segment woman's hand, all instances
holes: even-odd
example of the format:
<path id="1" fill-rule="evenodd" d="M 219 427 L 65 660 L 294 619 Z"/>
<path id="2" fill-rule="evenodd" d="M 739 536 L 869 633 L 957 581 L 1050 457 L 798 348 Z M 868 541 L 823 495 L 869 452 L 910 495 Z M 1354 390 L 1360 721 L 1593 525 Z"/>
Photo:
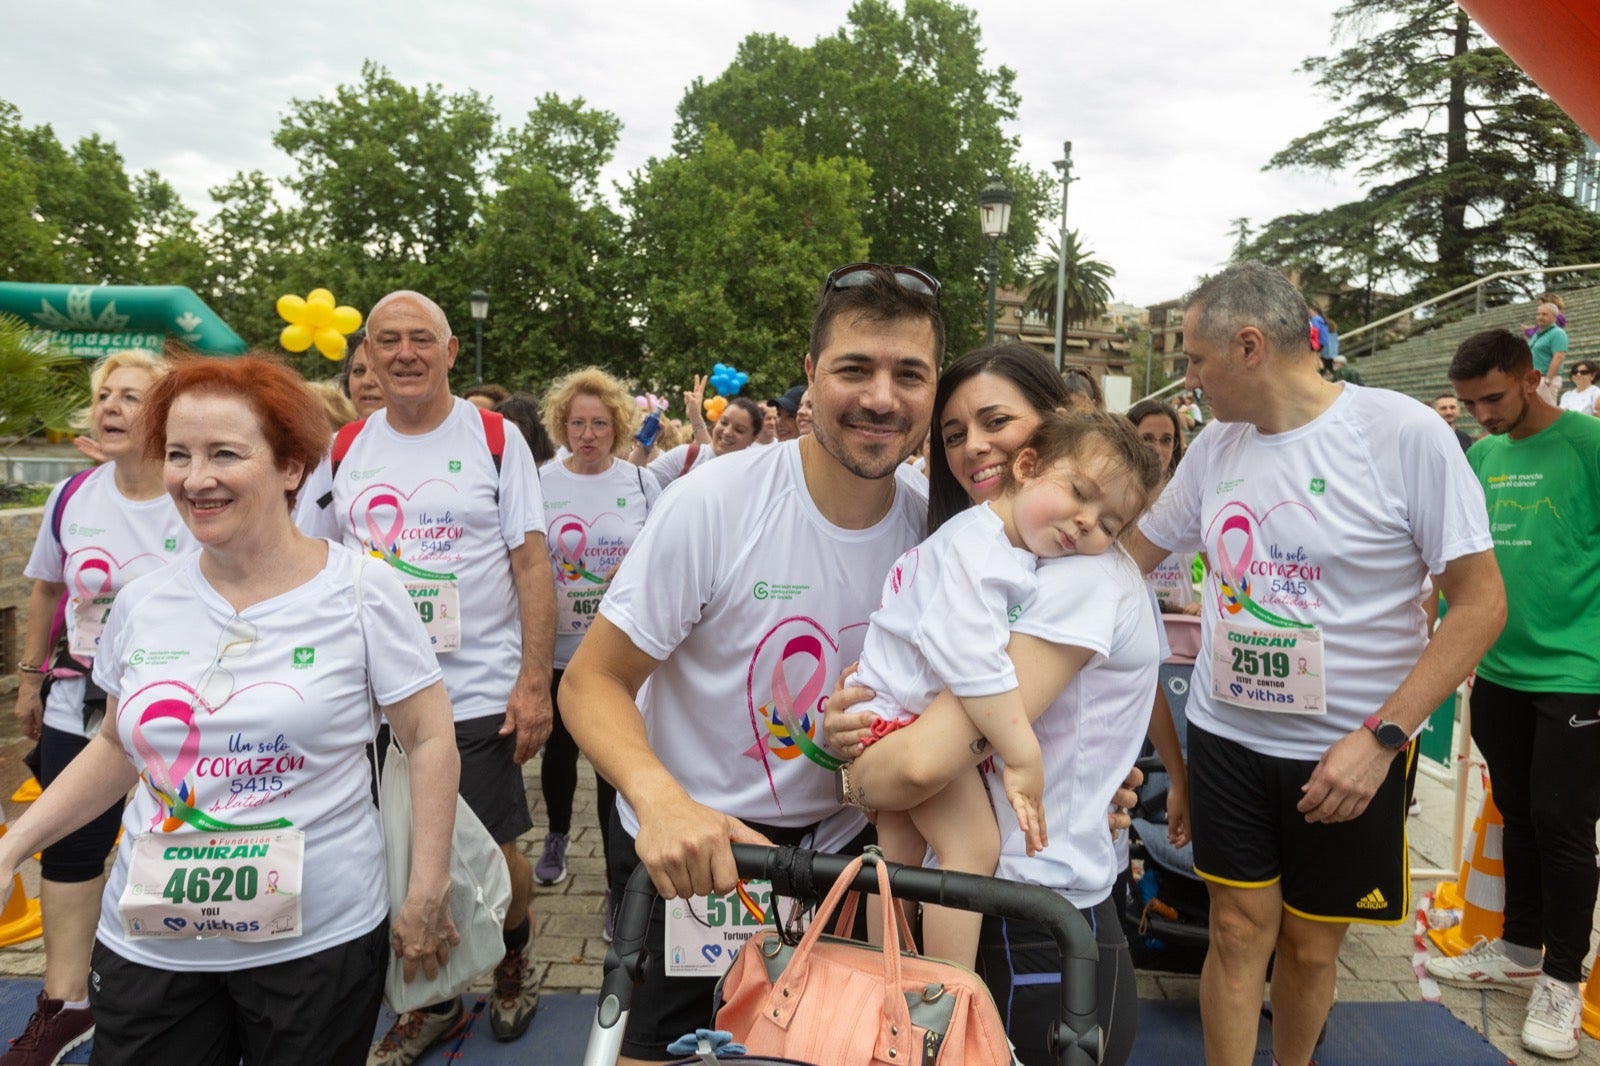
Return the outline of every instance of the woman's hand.
<path id="1" fill-rule="evenodd" d="M 876 716 L 869 712 L 851 712 L 848 708 L 872 699 L 876 693 L 868 687 L 848 684 L 848 680 L 860 666 L 858 662 L 849 665 L 842 671 L 835 688 L 824 705 L 823 736 L 825 746 L 841 757 L 850 760 L 858 757 L 864 749 L 866 739 L 871 733 L 871 726 Z"/>
<path id="2" fill-rule="evenodd" d="M 1122 786 L 1113 794 L 1112 809 L 1108 816 L 1109 829 L 1113 835 L 1131 826 L 1132 819 L 1129 811 L 1138 803 L 1138 797 L 1135 791 L 1144 781 L 1144 773 L 1136 766 L 1131 768 Z"/>
<path id="3" fill-rule="evenodd" d="M 691 429 L 699 430 L 705 427 L 703 402 L 704 394 L 708 379 L 707 375 L 695 375 L 692 389 L 682 394 L 686 408 L 687 416 Z"/>
<path id="4" fill-rule="evenodd" d="M 14 713 L 23 734 L 36 742 L 41 737 L 43 702 L 41 696 L 41 676 L 30 673 L 24 675 L 20 678 Z"/>
<path id="5" fill-rule="evenodd" d="M 1180 780 L 1175 774 L 1170 780 L 1168 794 L 1166 800 L 1168 842 L 1179 849 L 1191 841 L 1189 819 L 1189 798 L 1186 780 Z"/>
<path id="6" fill-rule="evenodd" d="M 413 980 L 419 968 L 427 979 L 433 979 L 448 959 L 451 948 L 460 943 L 460 936 L 453 923 L 449 909 L 449 888 L 447 883 L 443 896 L 435 899 L 423 899 L 417 891 L 409 893 L 394 920 L 391 932 L 391 943 L 395 955 L 402 960 L 404 981 L 409 982 Z"/>

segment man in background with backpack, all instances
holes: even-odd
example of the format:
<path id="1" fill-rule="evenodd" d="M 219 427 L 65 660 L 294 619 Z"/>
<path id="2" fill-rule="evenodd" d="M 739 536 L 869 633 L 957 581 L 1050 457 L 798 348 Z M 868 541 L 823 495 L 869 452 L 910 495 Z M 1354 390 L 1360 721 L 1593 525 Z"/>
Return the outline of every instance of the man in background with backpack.
<path id="1" fill-rule="evenodd" d="M 303 530 L 381 556 L 398 571 L 431 638 L 451 699 L 462 766 L 460 793 L 502 849 L 511 872 L 512 896 L 506 919 L 506 957 L 496 969 L 490 1021 L 496 1039 L 513 1041 L 525 1031 L 537 1007 L 538 989 L 531 970 L 531 868 L 514 841 L 533 825 L 519 766 L 535 754 L 551 732 L 550 680 L 555 624 L 554 586 L 545 545 L 542 497 L 531 453 L 521 432 L 506 433 L 501 417 L 451 395 L 448 376 L 459 349 L 441 307 L 421 294 L 401 290 L 381 298 L 368 314 L 368 354 L 386 398 L 385 408 L 339 432 L 330 455 L 307 480 L 296 517 Z M 368 1058 L 369 1063 L 403 1066 L 462 1029 L 466 1020 L 460 998 L 401 1016 Z"/>

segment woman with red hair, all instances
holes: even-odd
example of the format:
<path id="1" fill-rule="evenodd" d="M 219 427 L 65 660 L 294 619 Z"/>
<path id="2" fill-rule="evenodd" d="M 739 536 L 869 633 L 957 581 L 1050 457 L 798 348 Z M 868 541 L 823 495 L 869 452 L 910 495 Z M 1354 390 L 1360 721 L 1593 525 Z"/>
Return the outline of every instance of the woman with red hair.
<path id="1" fill-rule="evenodd" d="M 0 842 L 0 872 L 6 881 L 20 861 L 133 789 L 123 817 L 123 835 L 103 901 L 93 956 L 96 1063 L 357 1063 L 364 1062 L 378 1011 L 391 945 L 410 976 L 418 966 L 431 975 L 458 939 L 448 914 L 448 860 L 458 768 L 449 704 L 435 659 L 403 587 L 383 563 L 298 532 L 289 515 L 301 481 L 327 448 L 327 426 L 317 402 L 294 373 L 270 358 L 180 359 L 146 397 L 147 453 L 160 458 L 163 484 L 200 551 L 123 589 L 113 604 L 95 661 L 94 679 L 108 695 L 104 727 Z M 380 708 L 407 749 L 413 775 L 414 857 L 406 898 L 391 924 L 381 834 L 365 752 Z"/>

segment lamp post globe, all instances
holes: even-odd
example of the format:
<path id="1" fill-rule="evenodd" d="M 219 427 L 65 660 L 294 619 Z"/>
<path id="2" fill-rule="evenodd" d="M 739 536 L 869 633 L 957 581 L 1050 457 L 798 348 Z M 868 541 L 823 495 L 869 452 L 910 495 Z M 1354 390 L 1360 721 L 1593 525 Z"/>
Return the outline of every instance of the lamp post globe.
<path id="1" fill-rule="evenodd" d="M 992 346 L 994 342 L 996 311 L 997 278 L 999 265 L 998 242 L 1008 230 L 1014 195 L 997 174 L 993 174 L 978 199 L 982 232 L 990 241 L 989 263 L 988 307 L 985 346 Z"/>

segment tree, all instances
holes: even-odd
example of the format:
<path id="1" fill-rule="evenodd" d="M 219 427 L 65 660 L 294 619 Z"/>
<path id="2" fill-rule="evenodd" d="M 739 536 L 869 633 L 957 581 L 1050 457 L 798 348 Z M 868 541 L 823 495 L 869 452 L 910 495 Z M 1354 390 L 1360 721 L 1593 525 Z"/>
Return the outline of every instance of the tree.
<path id="1" fill-rule="evenodd" d="M 35 209 L 39 217 L 50 225 L 61 266 L 58 277 L 34 279 L 91 284 L 116 284 L 136 281 L 137 233 L 134 198 L 120 154 L 114 145 L 95 134 L 82 138 L 69 153 L 47 125 L 18 131 L 16 141 L 32 173 Z"/>
<path id="2" fill-rule="evenodd" d="M 493 146 L 495 118 L 488 101 L 471 91 L 446 96 L 434 83 L 420 91 L 394 80 L 385 69 L 370 61 L 363 64 L 360 84 L 335 88 L 333 99 L 294 100 L 272 141 L 298 164 L 298 172 L 288 183 L 308 208 L 305 218 L 328 243 L 344 248 L 365 274 L 389 274 L 402 264 L 436 263 L 471 241 L 488 154 Z"/>
<path id="3" fill-rule="evenodd" d="M 0 438 L 18 440 L 42 428 L 67 429 L 71 418 L 85 402 L 87 390 L 79 359 L 69 354 L 41 347 L 34 337 L 33 326 L 15 316 L 0 314 Z"/>
<path id="4" fill-rule="evenodd" d="M 1325 211 L 1273 219 L 1249 244 L 1245 254 L 1309 272 L 1330 289 L 1372 284 L 1376 277 L 1390 275 L 1417 297 L 1435 295 L 1495 271 L 1593 260 L 1600 252 L 1600 219 L 1560 193 L 1561 172 L 1581 155 L 1581 132 L 1501 51 L 1487 40 L 1453 0 L 1352 0 L 1336 14 L 1336 30 L 1350 45 L 1334 54 L 1309 58 L 1301 66 L 1343 108 L 1322 127 L 1295 140 L 1268 163 L 1268 168 L 1304 167 L 1332 172 L 1350 167 L 1370 185 L 1366 198 Z"/>
<path id="5" fill-rule="evenodd" d="M 861 217 L 869 198 L 867 167 L 857 159 L 811 159 L 797 151 L 795 132 L 768 130 L 757 149 L 742 148 L 713 126 L 702 134 L 695 150 L 651 162 L 622 194 L 630 214 L 626 282 L 637 303 L 646 350 L 638 377 L 667 396 L 722 361 L 750 374 L 753 391 L 777 392 L 800 379 L 816 292 L 828 270 L 866 255 Z"/>
<path id="6" fill-rule="evenodd" d="M 17 107 L 0 99 L 0 279 L 28 281 L 50 280 L 60 276 L 62 265 L 56 246 L 58 230 L 42 217 L 35 169 L 26 149 L 25 134 Z"/>
<path id="7" fill-rule="evenodd" d="M 976 13 L 944 0 L 905 0 L 903 13 L 884 0 L 857 0 L 842 29 L 804 49 L 774 35 L 750 35 L 740 46 L 733 64 L 713 81 L 695 80 L 679 106 L 675 147 L 684 156 L 696 151 L 714 126 L 742 150 L 760 151 L 766 130 L 789 130 L 796 159 L 862 160 L 870 170 L 870 196 L 861 207 L 861 223 L 872 259 L 924 268 L 945 283 L 942 303 L 952 352 L 977 344 L 983 330 L 988 248 L 978 227 L 976 199 L 991 173 L 1000 172 L 1016 196 L 1009 237 L 1003 246 L 1002 282 L 1014 273 L 1012 249 L 1031 249 L 1037 241 L 1037 220 L 1054 200 L 1054 182 L 1017 162 L 1018 139 L 1002 132 L 1016 120 L 1019 103 L 1012 70 L 985 67 Z"/>
<path id="8" fill-rule="evenodd" d="M 145 170 L 134 181 L 135 222 L 140 235 L 138 273 L 141 283 L 156 285 L 180 285 L 196 288 L 204 288 L 210 268 L 205 245 L 196 227 L 197 213 L 182 203 L 174 188 L 153 170 Z"/>
<path id="9" fill-rule="evenodd" d="M 506 137 L 506 149 L 494 168 L 498 190 L 485 207 L 481 233 L 468 259 L 467 276 L 479 281 L 492 299 L 492 313 L 486 327 L 485 378 L 511 386 L 536 386 L 575 366 L 595 364 L 627 377 L 638 370 L 639 343 L 621 278 L 623 264 L 622 221 L 599 195 L 599 175 L 616 146 L 622 124 L 612 113 L 587 108 L 581 97 L 568 102 L 549 94 L 539 100 L 524 126 Z"/>
<path id="10" fill-rule="evenodd" d="M 1110 281 L 1115 275 L 1114 269 L 1093 257 L 1093 251 L 1081 245 L 1078 230 L 1069 230 L 1066 234 L 1066 279 L 1064 314 L 1067 325 L 1084 324 L 1098 318 L 1113 298 Z M 1041 315 L 1053 326 L 1055 319 L 1061 251 L 1057 240 L 1053 237 L 1047 241 L 1049 252 L 1034 259 L 1024 285 L 1028 293 L 1024 307 L 1028 312 Z"/>

